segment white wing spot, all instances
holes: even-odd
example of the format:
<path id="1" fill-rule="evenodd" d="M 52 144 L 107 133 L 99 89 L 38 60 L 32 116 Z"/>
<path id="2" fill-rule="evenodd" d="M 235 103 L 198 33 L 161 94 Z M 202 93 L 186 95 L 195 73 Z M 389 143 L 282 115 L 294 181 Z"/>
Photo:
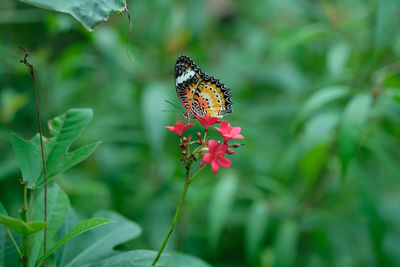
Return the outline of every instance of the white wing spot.
<path id="1" fill-rule="evenodd" d="M 175 80 L 176 86 L 181 83 L 182 83 L 187 80 L 191 78 L 195 75 L 195 72 L 189 69 L 187 69 L 181 76 L 177 77 L 176 82 Z"/>

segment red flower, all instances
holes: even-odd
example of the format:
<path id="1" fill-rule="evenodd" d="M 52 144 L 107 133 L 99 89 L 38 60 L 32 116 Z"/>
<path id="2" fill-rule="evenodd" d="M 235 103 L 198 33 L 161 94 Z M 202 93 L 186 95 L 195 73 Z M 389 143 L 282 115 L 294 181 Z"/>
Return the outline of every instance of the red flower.
<path id="1" fill-rule="evenodd" d="M 241 128 L 239 127 L 232 127 L 228 122 L 224 121 L 221 124 L 221 128 L 215 127 L 216 130 L 221 134 L 224 139 L 224 143 L 231 139 L 243 139 L 244 137 L 240 134 Z"/>
<path id="2" fill-rule="evenodd" d="M 209 153 L 206 153 L 203 157 L 202 161 L 206 164 L 211 164 L 212 170 L 214 174 L 218 173 L 219 169 L 219 165 L 220 166 L 224 168 L 227 168 L 231 166 L 231 161 L 223 156 L 226 154 L 229 147 L 228 144 L 217 144 L 215 140 L 209 140 L 208 143 Z"/>
<path id="3" fill-rule="evenodd" d="M 178 120 L 174 126 L 166 126 L 164 127 L 171 131 L 177 133 L 179 137 L 182 137 L 183 132 L 187 130 L 190 127 L 194 125 L 194 124 L 189 123 L 185 125 L 183 123 L 180 119 L 179 122 Z"/>
<path id="4" fill-rule="evenodd" d="M 211 117 L 208 115 L 205 117 L 200 117 L 198 116 L 196 117 L 200 123 L 204 126 L 206 132 L 208 131 L 209 127 L 217 123 L 221 123 L 217 117 Z"/>

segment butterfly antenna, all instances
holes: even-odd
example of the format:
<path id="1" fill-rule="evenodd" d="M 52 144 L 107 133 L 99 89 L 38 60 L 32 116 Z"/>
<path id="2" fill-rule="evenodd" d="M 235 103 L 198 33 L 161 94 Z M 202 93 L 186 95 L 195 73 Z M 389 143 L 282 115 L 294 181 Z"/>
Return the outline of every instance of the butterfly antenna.
<path id="1" fill-rule="evenodd" d="M 160 110 L 163 112 L 180 112 L 182 111 L 174 110 Z"/>
<path id="2" fill-rule="evenodd" d="M 181 108 L 177 105 L 173 103 L 168 100 L 164 100 L 165 102 L 173 106 L 179 110 L 180 112 L 181 110 Z"/>

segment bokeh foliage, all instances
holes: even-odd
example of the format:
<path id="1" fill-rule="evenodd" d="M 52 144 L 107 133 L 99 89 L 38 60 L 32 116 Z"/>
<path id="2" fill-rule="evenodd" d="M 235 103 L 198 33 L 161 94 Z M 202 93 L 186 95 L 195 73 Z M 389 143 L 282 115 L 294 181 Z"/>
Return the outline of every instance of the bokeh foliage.
<path id="1" fill-rule="evenodd" d="M 0 2 L 0 146 L 0 199 L 10 213 L 17 213 L 22 193 L 16 181 L 20 176 L 16 157 L 12 151 L 11 131 L 28 140 L 36 131 L 32 84 L 25 67 L 17 61 L 23 53 L 17 47 L 21 45 L 30 51 L 32 63 L 36 69 L 40 93 L 42 119 L 47 120 L 72 108 L 90 107 L 94 110 L 94 120 L 76 143 L 76 147 L 99 140 L 103 141 L 91 158 L 55 178 L 69 195 L 73 206 L 82 217 L 88 218 L 100 208 L 114 209 L 143 227 L 143 236 L 124 247 L 157 249 L 169 225 L 183 185 L 184 171 L 180 162 L 177 138 L 162 128 L 181 118 L 179 112 L 161 112 L 173 108 L 164 102 L 165 98 L 178 104 L 173 81 L 173 66 L 179 54 L 189 55 L 206 72 L 219 78 L 231 89 L 233 96 L 233 114 L 226 117 L 235 126 L 241 126 L 245 144 L 232 158 L 233 166 L 215 176 L 208 170 L 200 174 L 190 188 L 184 212 L 169 247 L 200 257 L 216 266 L 394 266 L 400 264 L 400 163 L 400 69 L 399 0 L 360 1 L 262 0 L 240 1 L 227 0 L 211 1 L 128 1 L 133 25 L 129 48 L 134 61 L 128 59 L 124 48 L 128 27 L 127 17 L 115 15 L 89 33 L 70 16 L 47 11 L 9 0 Z"/>

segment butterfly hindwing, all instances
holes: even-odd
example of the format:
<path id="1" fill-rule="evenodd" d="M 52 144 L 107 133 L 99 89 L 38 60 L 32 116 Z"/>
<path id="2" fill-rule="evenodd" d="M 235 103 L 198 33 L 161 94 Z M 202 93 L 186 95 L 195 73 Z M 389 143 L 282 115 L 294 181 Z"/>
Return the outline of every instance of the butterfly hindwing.
<path id="1" fill-rule="evenodd" d="M 175 67 L 175 83 L 178 96 L 183 105 L 187 110 L 189 116 L 194 117 L 203 117 L 208 116 L 217 117 L 221 117 L 227 113 L 231 113 L 231 94 L 228 87 L 227 88 L 217 79 L 204 73 L 189 57 L 183 55 L 178 58 Z"/>

